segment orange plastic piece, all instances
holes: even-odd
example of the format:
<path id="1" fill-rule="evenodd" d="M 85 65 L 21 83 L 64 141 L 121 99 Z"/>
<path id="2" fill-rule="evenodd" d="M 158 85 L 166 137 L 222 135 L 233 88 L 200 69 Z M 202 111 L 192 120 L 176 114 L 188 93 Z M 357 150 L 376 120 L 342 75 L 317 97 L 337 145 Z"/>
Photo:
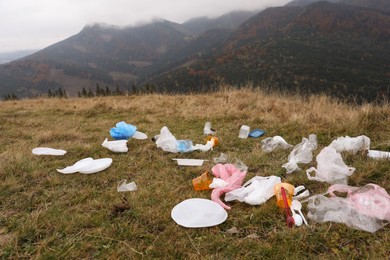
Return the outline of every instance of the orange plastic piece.
<path id="1" fill-rule="evenodd" d="M 276 202 L 279 208 L 285 208 L 285 207 L 282 194 L 281 192 L 281 188 L 282 186 L 285 190 L 286 198 L 287 198 L 288 206 L 290 206 L 292 201 L 292 197 L 294 196 L 294 192 L 295 188 L 294 186 L 288 183 L 276 183 L 274 187 L 274 193 L 276 197 Z"/>
<path id="2" fill-rule="evenodd" d="M 206 141 L 209 142 L 207 141 L 212 141 L 212 146 L 214 147 L 219 144 L 219 140 L 218 137 L 210 135 L 208 135 Z"/>
<path id="3" fill-rule="evenodd" d="M 203 173 L 203 174 L 196 178 L 192 180 L 193 186 L 196 191 L 207 190 L 212 189 L 208 186 L 212 183 L 212 179 L 208 171 L 207 171 Z"/>

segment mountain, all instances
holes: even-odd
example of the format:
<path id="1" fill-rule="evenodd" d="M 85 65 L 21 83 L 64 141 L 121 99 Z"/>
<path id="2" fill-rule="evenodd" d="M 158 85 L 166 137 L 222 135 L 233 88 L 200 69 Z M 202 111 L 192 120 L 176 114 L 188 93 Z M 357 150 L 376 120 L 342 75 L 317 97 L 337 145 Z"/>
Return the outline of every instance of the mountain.
<path id="1" fill-rule="evenodd" d="M 297 90 L 303 93 L 315 93 L 324 92 L 338 97 L 362 100 L 375 100 L 378 96 L 390 98 L 390 17 L 389 13 L 371 8 L 324 2 L 316 2 L 303 7 L 297 6 L 289 6 L 270 8 L 251 18 L 235 30 L 214 57 L 207 58 L 158 78 L 154 79 L 154 84 L 164 87 L 171 86 L 186 86 L 190 89 L 195 88 L 200 84 L 207 84 L 212 87 L 216 86 L 222 82 L 239 86 L 249 82 L 258 85 L 267 86 L 271 89 Z"/>
<path id="2" fill-rule="evenodd" d="M 288 5 L 280 7 L 269 8 L 246 19 L 249 14 L 240 12 L 232 13 L 215 19 L 203 18 L 192 19 L 182 24 L 173 23 L 165 20 L 159 20 L 140 26 L 123 28 L 99 24 L 86 26 L 78 34 L 24 58 L 0 66 L 0 95 L 14 93 L 19 97 L 45 94 L 50 89 L 62 88 L 69 94 L 73 96 L 83 88 L 94 89 L 97 84 L 110 87 L 117 86 L 125 90 L 146 85 L 154 91 L 175 92 L 191 92 L 212 90 L 223 83 L 239 86 L 250 83 L 254 85 L 276 90 L 299 91 L 303 93 L 315 93 L 324 92 L 338 97 L 361 101 L 365 100 L 374 101 L 378 96 L 390 98 L 390 15 L 386 8 L 387 2 L 380 0 L 342 0 L 338 3 L 297 0 Z"/>
<path id="3" fill-rule="evenodd" d="M 4 64 L 18 59 L 24 57 L 33 53 L 37 52 L 39 50 L 22 50 L 18 51 L 2 52 L 0 52 L 0 64 Z"/>

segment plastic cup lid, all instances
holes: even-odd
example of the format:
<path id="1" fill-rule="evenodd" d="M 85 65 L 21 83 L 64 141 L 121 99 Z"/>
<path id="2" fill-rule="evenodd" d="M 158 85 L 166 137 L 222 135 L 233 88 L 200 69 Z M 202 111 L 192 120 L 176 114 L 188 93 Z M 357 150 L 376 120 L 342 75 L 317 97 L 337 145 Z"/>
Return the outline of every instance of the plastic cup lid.
<path id="1" fill-rule="evenodd" d="M 112 159 L 110 158 L 101 158 L 103 159 L 98 159 L 94 160 L 84 168 L 78 170 L 78 172 L 82 173 L 83 174 L 89 174 L 98 172 L 102 171 L 106 169 L 111 165 L 112 161 Z"/>
<path id="2" fill-rule="evenodd" d="M 178 204 L 172 209 L 171 214 L 172 219 L 179 225 L 184 227 L 191 228 L 196 228 L 209 227 L 218 225 L 222 223 L 226 220 L 228 215 L 225 209 L 221 206 L 215 202 L 210 200 L 198 198 L 192 198 L 184 201 Z"/>
<path id="3" fill-rule="evenodd" d="M 57 169 L 58 172 L 65 174 L 69 174 L 78 172 L 81 169 L 88 167 L 88 165 L 92 163 L 93 159 L 93 158 L 88 157 L 90 158 L 85 158 L 76 162 L 76 163 L 71 166 L 69 166 L 63 169 Z"/>
<path id="4" fill-rule="evenodd" d="M 37 147 L 32 150 L 32 153 L 36 155 L 48 155 L 61 156 L 67 153 L 65 152 L 67 151 L 63 150 L 50 148 L 44 147 Z"/>
<path id="5" fill-rule="evenodd" d="M 137 139 L 138 139 L 142 140 L 147 139 L 147 135 L 144 133 L 137 131 L 133 134 L 132 138 Z"/>

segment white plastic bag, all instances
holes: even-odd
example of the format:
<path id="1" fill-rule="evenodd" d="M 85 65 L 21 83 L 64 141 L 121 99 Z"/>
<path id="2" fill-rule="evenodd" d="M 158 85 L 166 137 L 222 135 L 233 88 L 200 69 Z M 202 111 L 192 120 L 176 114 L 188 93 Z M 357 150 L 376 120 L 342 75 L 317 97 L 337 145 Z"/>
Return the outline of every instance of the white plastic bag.
<path id="1" fill-rule="evenodd" d="M 370 140 L 367 136 L 363 135 L 356 137 L 351 137 L 347 136 L 345 137 L 340 137 L 333 141 L 332 142 L 329 146 L 335 148 L 336 151 L 340 153 L 345 151 L 354 153 L 355 155 L 358 151 L 362 151 L 369 150 L 370 148 Z"/>
<path id="2" fill-rule="evenodd" d="M 128 150 L 127 144 L 127 140 L 122 140 L 108 141 L 107 137 L 102 144 L 102 146 L 108 149 L 113 152 L 120 153 L 126 153 Z"/>
<path id="3" fill-rule="evenodd" d="M 162 149 L 163 150 L 169 152 L 176 153 L 178 152 L 177 141 L 177 140 L 172 134 L 166 126 L 164 126 L 160 131 L 160 135 L 158 135 L 156 142 L 157 147 Z"/>
<path id="4" fill-rule="evenodd" d="M 306 164 L 312 161 L 313 158 L 312 151 L 316 149 L 317 147 L 317 140 L 316 135 L 313 134 L 309 135 L 309 139 L 305 138 L 302 138 L 302 142 L 294 147 L 293 151 L 289 154 L 288 158 L 288 162 L 281 166 L 286 169 L 287 173 L 288 174 L 289 174 L 299 169 L 298 163 L 304 163 Z"/>
<path id="5" fill-rule="evenodd" d="M 263 177 L 261 176 L 255 176 L 244 184 L 243 187 L 234 190 L 226 193 L 225 197 L 225 201 L 230 201 L 237 200 L 241 202 L 245 202 L 251 205 L 259 205 L 265 202 L 275 194 L 273 189 L 275 184 L 281 183 L 281 178 L 276 176 Z"/>
<path id="6" fill-rule="evenodd" d="M 313 167 L 309 168 L 306 172 L 308 179 L 317 181 L 324 182 L 331 184 L 337 184 L 335 183 L 343 184 L 347 184 L 347 177 L 353 174 L 355 170 L 355 168 L 347 166 L 342 159 L 341 154 L 336 151 L 333 147 L 326 147 L 316 156 L 317 165 L 317 169 Z M 311 176 L 310 173 L 314 171 L 316 176 Z"/>
<path id="7" fill-rule="evenodd" d="M 271 152 L 279 148 L 283 149 L 287 149 L 293 147 L 293 146 L 289 144 L 280 136 L 276 136 L 272 137 L 266 138 L 265 139 L 261 141 L 262 148 L 264 152 Z"/>

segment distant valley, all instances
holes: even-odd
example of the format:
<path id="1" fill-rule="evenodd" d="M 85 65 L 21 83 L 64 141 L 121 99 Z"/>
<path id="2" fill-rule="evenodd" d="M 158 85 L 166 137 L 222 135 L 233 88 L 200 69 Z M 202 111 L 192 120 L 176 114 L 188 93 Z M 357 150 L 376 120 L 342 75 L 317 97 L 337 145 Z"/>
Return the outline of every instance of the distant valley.
<path id="1" fill-rule="evenodd" d="M 269 8 L 260 12 L 234 12 L 214 19 L 204 18 L 195 18 L 181 24 L 160 20 L 142 26 L 121 28 L 113 26 L 97 24 L 86 26 L 77 34 L 26 57 L 0 66 L 0 95 L 4 96 L 12 93 L 18 97 L 32 97 L 46 94 L 50 90 L 62 89 L 70 96 L 76 96 L 83 89 L 94 89 L 98 85 L 104 87 L 119 88 L 123 91 L 144 90 L 146 85 L 148 91 L 181 93 L 213 90 L 223 83 L 238 87 L 249 84 L 262 87 L 268 90 L 297 91 L 304 93 L 326 93 L 340 98 L 372 101 L 378 99 L 390 99 L 390 8 L 388 0 L 343 0 L 328 2 L 298 0 L 281 7 Z"/>

